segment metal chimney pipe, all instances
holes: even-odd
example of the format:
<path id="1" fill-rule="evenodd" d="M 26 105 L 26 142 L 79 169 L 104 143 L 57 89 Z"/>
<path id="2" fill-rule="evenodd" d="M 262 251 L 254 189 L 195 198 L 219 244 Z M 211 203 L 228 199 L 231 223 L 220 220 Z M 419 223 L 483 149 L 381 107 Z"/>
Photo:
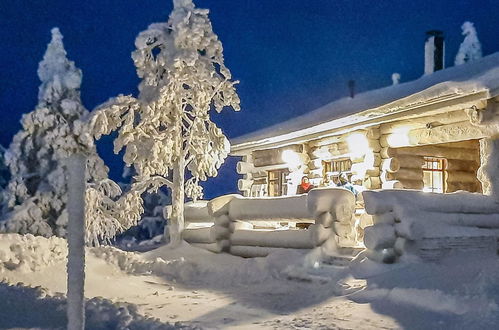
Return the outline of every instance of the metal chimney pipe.
<path id="1" fill-rule="evenodd" d="M 355 81 L 353 80 L 349 80 L 348 82 L 348 86 L 350 94 L 350 97 L 353 98 L 354 98 L 355 94 Z"/>
<path id="2" fill-rule="evenodd" d="M 444 60 L 445 56 L 445 49 L 444 36 L 442 31 L 436 30 L 432 30 L 427 32 L 426 31 L 425 54 L 425 61 L 424 74 L 430 74 L 436 71 L 443 69 L 445 66 Z"/>

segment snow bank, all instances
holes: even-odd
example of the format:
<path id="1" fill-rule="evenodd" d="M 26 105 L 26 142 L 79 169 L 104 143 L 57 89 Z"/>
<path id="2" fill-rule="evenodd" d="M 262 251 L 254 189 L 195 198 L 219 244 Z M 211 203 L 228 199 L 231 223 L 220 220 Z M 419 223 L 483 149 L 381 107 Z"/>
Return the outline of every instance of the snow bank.
<path id="1" fill-rule="evenodd" d="M 207 283 L 211 286 L 223 288 L 231 285 L 252 284 L 261 283 L 271 279 L 287 277 L 286 268 L 293 267 L 304 267 L 306 254 L 311 250 L 283 249 L 270 249 L 272 253 L 267 258 L 245 259 L 228 254 L 212 253 L 200 248 L 199 249 L 184 242 L 180 247 L 175 249 L 165 246 L 142 254 L 127 252 L 108 246 L 103 246 L 91 249 L 91 253 L 111 264 L 118 266 L 121 270 L 134 275 L 151 274 L 163 277 L 169 280 L 181 283 Z M 254 248 L 253 252 L 260 249 L 266 250 L 265 256 L 269 253 L 268 248 Z M 236 250 L 246 249 L 249 247 L 237 247 Z"/>
<path id="2" fill-rule="evenodd" d="M 260 220 L 279 219 L 283 221 L 287 219 L 312 219 L 312 218 L 307 208 L 307 195 L 302 195 L 275 197 L 261 198 L 236 198 L 232 200 L 229 205 L 229 216 L 235 220 Z"/>
<path id="3" fill-rule="evenodd" d="M 66 327 L 66 298 L 61 294 L 51 295 L 47 290 L 40 287 L 33 288 L 24 286 L 20 284 L 14 286 L 0 283 L 0 295 L 2 299 L 0 303 L 0 317 L 2 328 L 26 328 L 61 329 Z M 86 301 L 86 328 L 98 330 L 111 329 L 134 329 L 138 330 L 155 329 L 171 330 L 176 329 L 198 329 L 178 322 L 174 324 L 163 323 L 156 319 L 143 316 L 138 313 L 138 307 L 134 304 L 114 302 L 103 298 L 93 298 Z"/>
<path id="4" fill-rule="evenodd" d="M 6 271 L 19 270 L 23 272 L 38 271 L 44 268 L 61 262 L 65 262 L 67 255 L 67 245 L 65 240 L 54 236 L 49 238 L 46 238 L 29 234 L 25 235 L 11 234 L 2 234 L 0 242 L 0 273 Z"/>

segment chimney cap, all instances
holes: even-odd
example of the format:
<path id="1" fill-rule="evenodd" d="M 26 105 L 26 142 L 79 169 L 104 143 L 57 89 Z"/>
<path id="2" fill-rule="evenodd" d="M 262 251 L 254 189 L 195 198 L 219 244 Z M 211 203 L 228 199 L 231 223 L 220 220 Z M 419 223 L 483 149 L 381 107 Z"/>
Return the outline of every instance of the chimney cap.
<path id="1" fill-rule="evenodd" d="M 443 31 L 439 30 L 430 30 L 426 32 L 427 37 L 428 36 L 443 37 Z"/>

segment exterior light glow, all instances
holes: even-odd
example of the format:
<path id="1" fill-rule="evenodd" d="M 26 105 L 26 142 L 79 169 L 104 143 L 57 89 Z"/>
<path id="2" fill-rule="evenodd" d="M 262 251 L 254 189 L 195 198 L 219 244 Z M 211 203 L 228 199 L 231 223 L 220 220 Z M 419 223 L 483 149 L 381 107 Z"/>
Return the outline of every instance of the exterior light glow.
<path id="1" fill-rule="evenodd" d="M 354 157 L 360 157 L 364 155 L 370 150 L 368 141 L 365 135 L 361 133 L 353 133 L 347 137 L 347 142 L 349 149 L 351 153 Z"/>
<path id="2" fill-rule="evenodd" d="M 284 150 L 282 154 L 282 159 L 290 168 L 294 168 L 299 166 L 301 164 L 299 155 L 295 152 L 291 150 Z"/>

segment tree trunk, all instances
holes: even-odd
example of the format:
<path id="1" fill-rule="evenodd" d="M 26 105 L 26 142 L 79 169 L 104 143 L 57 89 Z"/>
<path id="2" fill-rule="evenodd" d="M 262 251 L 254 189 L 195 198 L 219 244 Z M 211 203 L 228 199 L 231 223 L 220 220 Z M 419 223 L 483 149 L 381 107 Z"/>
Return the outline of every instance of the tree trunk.
<path id="1" fill-rule="evenodd" d="M 169 224 L 170 246 L 175 247 L 179 245 L 182 240 L 182 232 L 184 228 L 184 168 L 184 161 L 182 158 L 176 165 L 173 170 L 173 177 L 172 200 L 172 213 L 169 220 L 170 220 Z"/>
<path id="2" fill-rule="evenodd" d="M 68 324 L 67 329 L 74 330 L 83 330 L 85 326 L 84 303 L 85 256 L 85 171 L 85 157 L 80 154 L 73 154 L 69 159 L 67 164 L 68 172 L 68 201 L 67 205 L 68 215 L 68 252 L 67 273 L 68 277 L 67 282 L 67 308 Z"/>

